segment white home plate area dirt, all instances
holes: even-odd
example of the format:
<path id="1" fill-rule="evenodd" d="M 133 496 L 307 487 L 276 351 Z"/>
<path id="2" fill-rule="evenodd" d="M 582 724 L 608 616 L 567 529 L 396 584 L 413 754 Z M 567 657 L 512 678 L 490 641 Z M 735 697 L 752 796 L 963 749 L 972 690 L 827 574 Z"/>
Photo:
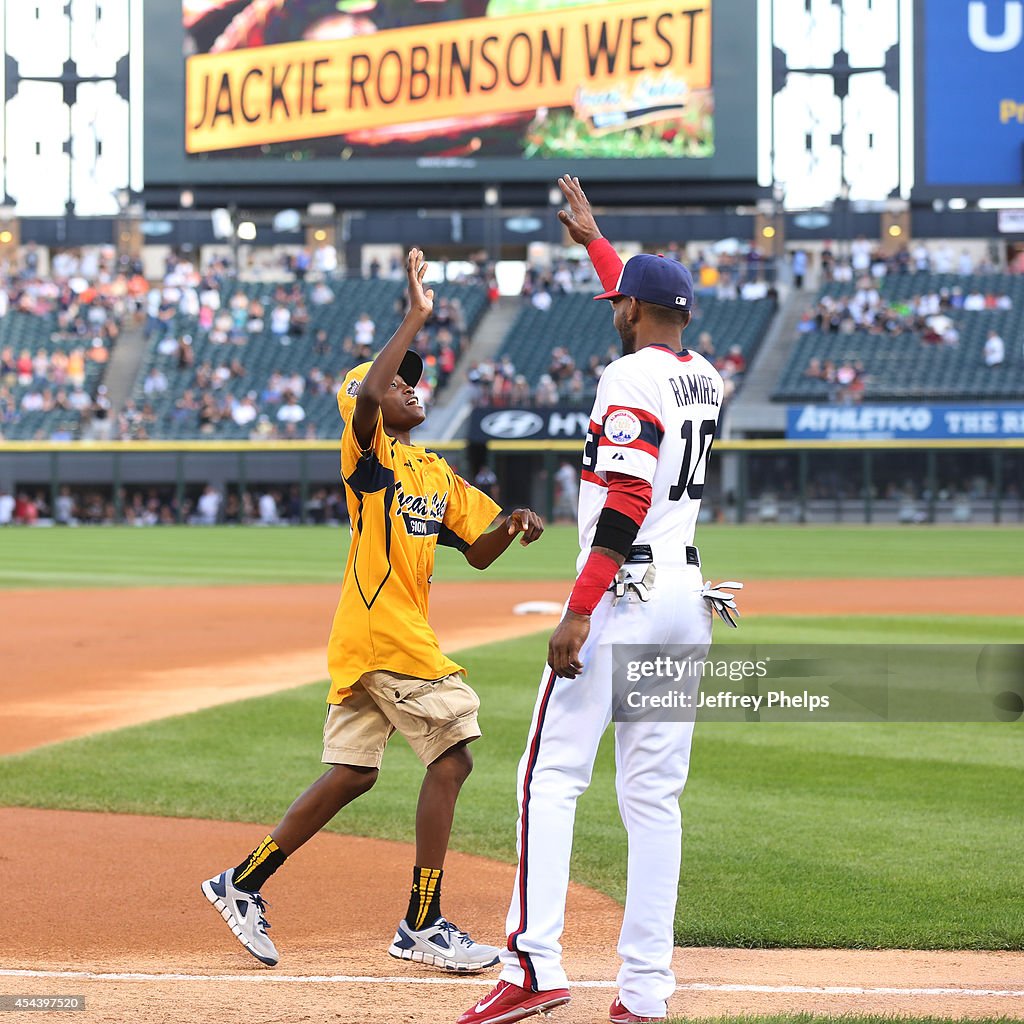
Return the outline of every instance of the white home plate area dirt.
<path id="1" fill-rule="evenodd" d="M 402 844 L 323 834 L 307 846 L 268 887 L 281 965 L 268 971 L 245 953 L 198 892 L 199 881 L 238 859 L 263 834 L 258 826 L 201 821 L 0 808 L 2 912 L 0 934 L 0 994 L 85 994 L 89 1021 L 146 1023 L 186 1020 L 193 1024 L 234 1021 L 444 1024 L 485 993 L 494 976 L 453 979 L 384 955 L 403 903 L 413 851 Z M 0 754 L 298 685 L 325 676 L 323 646 L 337 594 L 336 586 L 1 592 Z M 680 1016 L 807 1011 L 1024 1017 L 1024 954 L 956 952 L 682 949 L 675 954 L 680 988 L 670 1008 Z M 743 593 L 744 614 L 965 614 L 986 609 L 992 580 L 757 581 Z M 565 583 L 480 583 L 436 585 L 431 614 L 447 650 L 547 629 L 552 617 L 514 617 L 510 608 L 524 600 L 563 600 Z M 571 1005 L 555 1014 L 564 1023 L 606 1020 L 617 964 L 614 948 L 622 908 L 606 897 L 575 885 L 570 898 L 565 958 L 576 987 Z M 498 940 L 511 886 L 511 866 L 453 853 L 446 870 L 447 909 L 459 923 L 481 938 Z M 1024 579 L 1000 579 L 1000 612 L 1024 617 Z"/>

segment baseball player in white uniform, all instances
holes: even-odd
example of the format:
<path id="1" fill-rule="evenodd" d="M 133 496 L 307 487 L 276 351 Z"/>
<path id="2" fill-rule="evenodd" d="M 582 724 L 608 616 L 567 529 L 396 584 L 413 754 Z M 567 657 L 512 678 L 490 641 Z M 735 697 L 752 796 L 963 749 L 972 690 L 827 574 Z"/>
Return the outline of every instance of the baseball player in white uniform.
<path id="1" fill-rule="evenodd" d="M 693 278 L 682 264 L 653 255 L 635 255 L 623 266 L 612 246 L 600 234 L 577 178 L 559 180 L 570 207 L 558 214 L 576 241 L 586 245 L 611 302 L 623 352 L 601 375 L 583 455 L 578 515 L 580 546 L 576 581 L 562 620 L 549 640 L 548 658 L 518 774 L 517 874 L 506 924 L 507 942 L 499 984 L 459 1018 L 459 1024 L 508 1024 L 570 1001 L 560 957 L 576 801 L 589 784 L 599 742 L 613 715 L 612 657 L 615 644 L 684 645 L 702 660 L 711 641 L 712 613 L 693 540 L 709 455 L 721 407 L 722 378 L 712 364 L 680 344 L 693 302 Z M 664 1020 L 675 982 L 671 966 L 681 840 L 679 799 L 687 777 L 693 722 L 641 721 L 615 722 L 616 782 L 619 810 L 628 834 L 627 894 L 618 950 L 622 963 L 609 1019 L 616 1024 Z"/>

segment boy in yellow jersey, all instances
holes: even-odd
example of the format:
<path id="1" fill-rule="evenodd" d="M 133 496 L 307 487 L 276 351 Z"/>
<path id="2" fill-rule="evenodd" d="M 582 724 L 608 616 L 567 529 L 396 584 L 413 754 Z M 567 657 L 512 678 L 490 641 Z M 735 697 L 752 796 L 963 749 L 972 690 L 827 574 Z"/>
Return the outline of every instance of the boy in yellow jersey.
<path id="1" fill-rule="evenodd" d="M 432 312 L 433 291 L 423 289 L 423 253 L 413 248 L 407 262 L 410 309 L 398 330 L 374 361 L 350 370 L 337 397 L 342 420 L 341 463 L 353 533 L 341 594 L 327 649 L 331 679 L 322 758 L 330 768 L 294 802 L 276 828 L 238 865 L 204 882 L 201 890 L 249 952 L 268 966 L 278 963 L 278 952 L 269 938 L 260 889 L 279 866 L 348 804 L 374 785 L 387 741 L 400 731 L 426 766 L 416 814 L 416 859 L 408 908 L 388 951 L 390 955 L 447 970 L 474 972 L 498 962 L 498 948 L 476 942 L 441 915 L 441 880 L 457 796 L 473 765 L 467 744 L 481 735 L 477 722 L 478 698 L 462 677 L 463 668 L 443 654 L 426 618 L 436 544 L 457 547 L 475 568 L 486 569 L 520 533 L 523 546 L 534 542 L 544 530 L 540 518 L 529 509 L 516 509 L 492 531 L 484 532 L 502 510 L 488 497 L 464 481 L 443 458 L 410 443 L 409 432 L 426 418 L 413 390 L 422 372 L 421 357 L 407 349 Z"/>

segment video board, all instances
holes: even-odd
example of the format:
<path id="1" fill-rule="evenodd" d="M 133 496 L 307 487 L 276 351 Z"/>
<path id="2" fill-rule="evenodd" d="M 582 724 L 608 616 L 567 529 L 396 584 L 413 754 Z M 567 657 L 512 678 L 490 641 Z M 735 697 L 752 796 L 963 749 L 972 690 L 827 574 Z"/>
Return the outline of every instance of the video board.
<path id="1" fill-rule="evenodd" d="M 591 178 L 614 178 L 630 159 L 628 173 L 634 177 L 752 179 L 756 176 L 755 18 L 739 16 L 750 0 L 370 0 L 184 0 L 146 4 L 146 69 L 145 176 L 148 183 L 364 181 L 368 182 L 550 180 L 568 168 Z"/>
<path id="2" fill-rule="evenodd" d="M 917 0 L 915 11 L 916 117 L 916 194 L 924 198 L 1020 195 L 1024 188 L 1024 23 L 1021 4 L 990 0 L 951 4 L 946 0 Z"/>

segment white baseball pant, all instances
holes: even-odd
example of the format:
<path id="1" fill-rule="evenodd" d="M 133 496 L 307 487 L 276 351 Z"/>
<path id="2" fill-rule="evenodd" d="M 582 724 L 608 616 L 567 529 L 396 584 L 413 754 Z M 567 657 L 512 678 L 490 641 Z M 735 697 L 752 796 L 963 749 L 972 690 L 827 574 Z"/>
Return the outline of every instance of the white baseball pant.
<path id="1" fill-rule="evenodd" d="M 517 827 L 518 871 L 506 923 L 507 947 L 502 953 L 502 978 L 519 986 L 540 991 L 565 987 L 568 981 L 561 963 L 561 945 L 577 799 L 589 785 L 598 745 L 612 715 L 612 645 L 686 645 L 697 659 L 704 659 L 711 641 L 712 613 L 700 594 L 703 582 L 699 567 L 663 564 L 657 559 L 657 580 L 649 601 L 642 604 L 635 595 L 612 606 L 612 594 L 606 594 L 593 612 L 589 637 L 580 654 L 584 670 L 575 680 L 558 677 L 546 666 L 525 749 L 518 771 L 519 817 Z M 627 894 L 618 950 L 622 963 L 617 979 L 623 1003 L 640 1016 L 662 1016 L 676 982 L 671 968 L 674 918 L 680 867 L 681 827 L 679 800 L 687 777 L 693 722 L 640 721 L 615 723 L 616 787 L 620 814 L 628 835 Z M 639 578 L 647 566 L 626 566 Z"/>

